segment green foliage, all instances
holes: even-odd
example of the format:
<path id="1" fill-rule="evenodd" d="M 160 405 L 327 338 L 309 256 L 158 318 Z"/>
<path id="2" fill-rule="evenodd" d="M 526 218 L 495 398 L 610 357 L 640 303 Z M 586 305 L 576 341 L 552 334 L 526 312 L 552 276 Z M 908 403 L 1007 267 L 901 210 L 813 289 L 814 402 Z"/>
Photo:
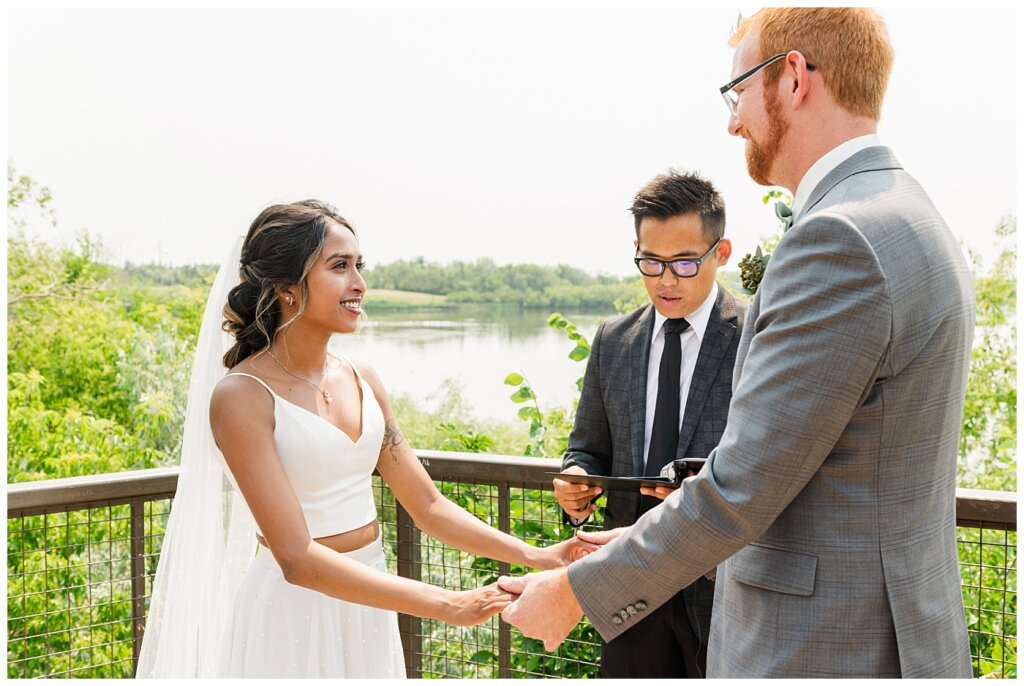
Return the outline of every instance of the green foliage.
<path id="1" fill-rule="evenodd" d="M 651 301 L 641 276 L 628 283 L 628 291 L 618 298 L 613 303 L 614 307 L 617 313 L 624 314 L 631 312 L 645 305 Z"/>
<path id="2" fill-rule="evenodd" d="M 537 397 L 525 376 L 514 371 L 505 378 L 504 383 L 517 389 L 509 396 L 513 403 L 521 404 L 531 402 L 518 410 L 518 417 L 523 420 L 529 422 L 529 441 L 523 453 L 530 456 L 544 456 L 544 438 L 546 433 L 545 416 L 541 410 L 537 401 Z"/>
<path id="3" fill-rule="evenodd" d="M 470 429 L 461 428 L 450 422 L 442 422 L 438 427 L 449 434 L 449 438 L 443 443 L 441 449 L 456 452 L 480 453 L 489 451 L 494 445 L 493 439 L 486 435 Z"/>
<path id="4" fill-rule="evenodd" d="M 483 420 L 473 416 L 472 405 L 464 398 L 461 386 L 453 379 L 446 379 L 425 404 L 410 396 L 400 393 L 390 394 L 390 402 L 405 439 L 416 449 L 437 450 L 455 450 L 461 452 L 490 452 L 501 454 L 513 454 L 520 451 L 520 447 L 527 438 L 525 428 L 518 424 L 495 420 Z M 489 447 L 484 451 L 471 449 L 487 443 Z"/>
<path id="5" fill-rule="evenodd" d="M 115 421 L 90 415 L 72 407 L 61 411 L 47 409 L 43 403 L 42 389 L 47 381 L 36 370 L 27 373 L 15 372 L 8 377 L 8 473 L 10 481 L 28 481 L 103 473 L 110 473 L 155 466 L 160 455 L 150 445 Z"/>
<path id="6" fill-rule="evenodd" d="M 791 208 L 793 201 L 793 196 L 783 189 L 775 188 L 766 192 L 762 197 L 762 203 L 767 206 L 780 202 L 784 205 Z M 777 226 L 775 231 L 770 234 L 764 235 L 760 238 L 760 245 L 763 249 L 763 253 L 769 253 L 773 251 L 782 237 L 784 224 L 780 221 Z"/>
<path id="7" fill-rule="evenodd" d="M 33 215 L 44 218 L 51 226 L 56 223 L 54 210 L 51 205 L 53 197 L 48 187 L 40 185 L 28 176 L 18 174 L 12 165 L 8 163 L 7 174 L 7 182 L 8 192 L 7 201 L 9 230 L 23 230 L 28 220 L 27 215 Z"/>
<path id="8" fill-rule="evenodd" d="M 150 263 L 138 265 L 128 262 L 123 269 L 124 276 L 134 284 L 148 286 L 178 286 L 203 287 L 207 289 L 211 286 L 219 266 L 215 264 L 207 264 L 176 266 L 170 266 Z"/>
<path id="9" fill-rule="evenodd" d="M 151 287 L 133 282 L 125 273 L 101 262 L 103 246 L 85 233 L 71 246 L 54 246 L 14 231 L 8 238 L 8 476 L 11 481 L 123 471 L 176 462 L 192 355 L 208 285 Z M 8 194 L 8 210 L 19 212 L 23 220 L 46 213 L 51 197 L 27 177 L 20 177 Z M 9 168 L 9 180 L 17 175 Z"/>
<path id="10" fill-rule="evenodd" d="M 981 257 L 971 256 L 975 268 L 976 326 L 960 442 L 959 483 L 965 487 L 1011 491 L 1016 491 L 1016 380 L 1017 372 L 1016 343 L 1016 218 L 1007 216 L 995 229 L 1001 250 L 991 270 L 986 272 Z"/>
<path id="11" fill-rule="evenodd" d="M 578 400 L 574 399 L 569 407 L 559 407 L 546 412 L 541 409 L 536 395 L 527 378 L 522 373 L 512 372 L 505 377 L 504 384 L 516 388 L 509 398 L 515 403 L 525 405 L 518 410 L 518 418 L 529 424 L 529 440 L 523 452 L 526 456 L 550 456 L 559 457 L 565 452 L 575 416 L 575 411 Z M 577 363 L 586 360 L 589 356 L 591 348 L 589 342 L 579 331 L 577 327 L 559 313 L 552 313 L 546 321 L 551 327 L 563 331 L 574 346 L 567 356 Z M 582 390 L 583 379 L 582 374 L 576 381 L 577 392 Z"/>
<path id="12" fill-rule="evenodd" d="M 25 238 L 22 231 L 13 230 L 8 239 L 8 318 L 33 309 L 31 305 L 41 300 L 57 301 L 88 302 L 88 298 L 104 285 L 110 268 L 96 262 L 101 246 L 87 235 L 81 235 L 76 246 L 55 248 L 40 241 Z"/>

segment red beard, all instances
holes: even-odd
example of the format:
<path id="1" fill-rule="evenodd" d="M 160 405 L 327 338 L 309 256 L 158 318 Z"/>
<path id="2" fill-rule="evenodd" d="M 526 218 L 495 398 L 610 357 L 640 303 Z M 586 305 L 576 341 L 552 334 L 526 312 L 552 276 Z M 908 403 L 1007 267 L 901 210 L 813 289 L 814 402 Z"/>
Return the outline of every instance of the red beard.
<path id="1" fill-rule="evenodd" d="M 784 120 L 779 111 L 777 90 L 765 87 L 764 104 L 768 118 L 769 128 L 766 143 L 755 140 L 745 128 L 741 135 L 747 141 L 746 152 L 746 158 L 749 175 L 754 182 L 760 185 L 774 185 L 770 179 L 772 168 L 778 155 L 781 143 L 789 128 L 789 120 Z"/>

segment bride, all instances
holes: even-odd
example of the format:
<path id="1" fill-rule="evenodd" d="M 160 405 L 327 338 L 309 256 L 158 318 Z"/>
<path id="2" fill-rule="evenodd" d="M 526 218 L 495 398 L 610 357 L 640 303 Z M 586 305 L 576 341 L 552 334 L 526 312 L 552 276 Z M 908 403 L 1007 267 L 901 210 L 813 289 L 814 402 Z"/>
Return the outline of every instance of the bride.
<path id="1" fill-rule="evenodd" d="M 441 496 L 397 426 L 383 382 L 368 365 L 329 354 L 331 335 L 356 331 L 366 290 L 358 239 L 352 226 L 330 205 L 310 200 L 270 207 L 260 213 L 219 272 L 204 315 L 190 390 L 179 483 L 162 546 L 138 668 L 138 677 L 197 676 L 252 677 L 402 677 L 405 673 L 396 612 L 472 626 L 500 612 L 514 598 L 494 585 L 458 592 L 387 574 L 370 476 L 375 467 L 420 529 L 451 546 L 473 554 L 542 569 L 565 565 L 593 547 L 575 538 L 541 550 L 499 532 Z"/>

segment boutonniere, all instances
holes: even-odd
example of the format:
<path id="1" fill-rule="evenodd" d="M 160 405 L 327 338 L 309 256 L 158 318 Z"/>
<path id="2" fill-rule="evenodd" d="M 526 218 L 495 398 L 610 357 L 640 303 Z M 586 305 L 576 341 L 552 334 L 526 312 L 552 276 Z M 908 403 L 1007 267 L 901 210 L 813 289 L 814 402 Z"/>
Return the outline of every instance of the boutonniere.
<path id="1" fill-rule="evenodd" d="M 770 253 L 763 252 L 761 246 L 758 245 L 754 254 L 747 254 L 739 263 L 741 286 L 751 295 L 755 294 L 763 277 L 766 268 L 770 259 Z"/>
<path id="2" fill-rule="evenodd" d="M 791 227 L 793 223 L 793 217 L 792 208 L 787 204 L 781 201 L 779 201 L 774 204 L 774 210 L 776 215 L 781 222 L 783 233 L 787 232 Z"/>
<path id="3" fill-rule="evenodd" d="M 762 249 L 761 245 L 758 245 L 754 254 L 747 254 L 739 263 L 741 286 L 751 295 L 755 294 L 759 286 L 771 257 L 771 253 Z M 766 205 L 773 198 L 780 197 L 785 198 L 774 203 L 774 212 L 779 221 L 783 233 L 789 230 L 793 222 L 793 215 L 790 201 L 781 191 L 773 190 L 763 197 L 763 201 Z M 778 238 L 768 241 L 773 247 Z"/>

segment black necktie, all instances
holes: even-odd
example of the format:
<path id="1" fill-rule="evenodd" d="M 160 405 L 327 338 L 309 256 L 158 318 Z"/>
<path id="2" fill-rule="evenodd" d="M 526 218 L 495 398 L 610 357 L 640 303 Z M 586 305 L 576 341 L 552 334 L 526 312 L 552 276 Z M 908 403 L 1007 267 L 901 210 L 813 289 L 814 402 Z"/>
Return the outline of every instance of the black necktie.
<path id="1" fill-rule="evenodd" d="M 663 327 L 665 339 L 659 370 L 658 389 L 654 419 L 644 476 L 657 476 L 664 466 L 675 459 L 679 441 L 680 417 L 681 334 L 690 326 L 685 319 L 667 319 Z M 661 501 L 653 497 L 643 496 L 641 510 L 646 511 Z"/>

